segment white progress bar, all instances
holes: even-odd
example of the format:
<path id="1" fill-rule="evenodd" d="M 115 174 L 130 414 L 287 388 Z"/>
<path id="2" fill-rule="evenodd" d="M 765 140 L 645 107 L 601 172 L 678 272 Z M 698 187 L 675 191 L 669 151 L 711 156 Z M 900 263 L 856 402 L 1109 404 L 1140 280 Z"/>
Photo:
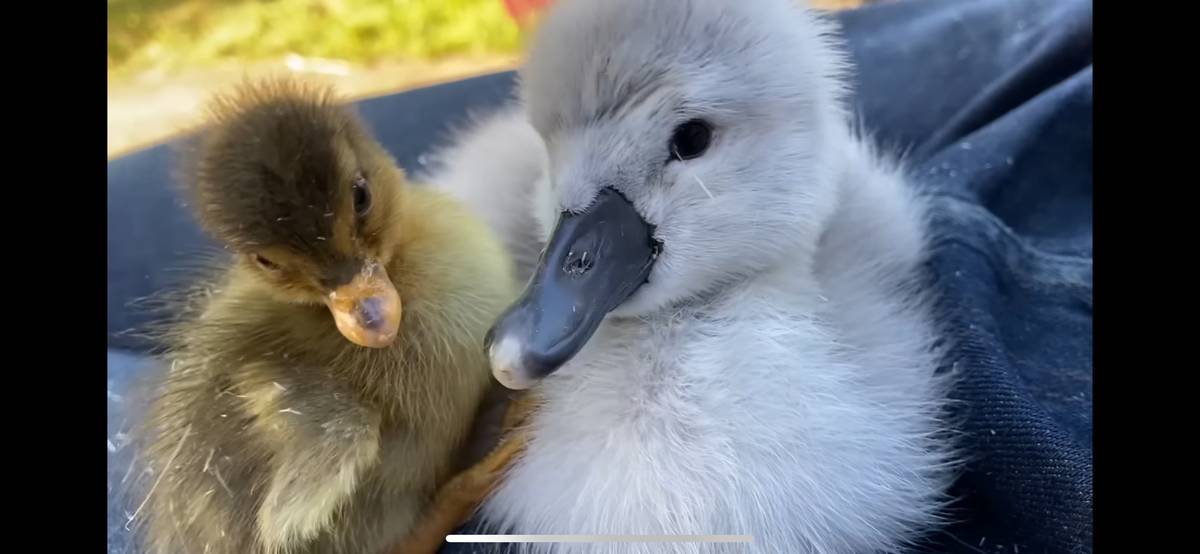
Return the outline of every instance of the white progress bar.
<path id="1" fill-rule="evenodd" d="M 751 543 L 753 538 L 749 535 L 514 535 L 456 534 L 446 536 L 446 542 L 455 543 Z"/>

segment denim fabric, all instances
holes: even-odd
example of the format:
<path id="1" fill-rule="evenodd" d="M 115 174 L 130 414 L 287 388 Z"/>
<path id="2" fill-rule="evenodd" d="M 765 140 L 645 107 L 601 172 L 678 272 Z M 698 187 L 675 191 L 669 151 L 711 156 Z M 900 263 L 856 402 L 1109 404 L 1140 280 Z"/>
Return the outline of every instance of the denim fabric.
<path id="1" fill-rule="evenodd" d="M 1092 139 L 1091 2 L 1087 0 L 898 0 L 838 14 L 857 68 L 855 107 L 864 127 L 888 150 L 903 152 L 914 181 L 936 197 L 934 257 L 928 266 L 939 293 L 938 317 L 950 351 L 944 370 L 958 373 L 956 420 L 970 464 L 956 486 L 955 522 L 920 545 L 924 552 L 1022 552 L 1079 553 L 1092 551 Z M 148 316 L 128 307 L 129 300 L 154 292 L 172 281 L 170 270 L 212 244 L 200 235 L 168 185 L 171 154 L 163 145 L 109 163 L 108 201 L 109 418 L 110 552 L 127 552 L 124 519 L 139 499 L 122 495 L 119 484 L 133 457 L 117 435 L 129 423 L 121 388 L 145 366 L 144 343 L 121 331 L 144 324 Z M 513 75 L 505 73 L 359 102 L 358 108 L 405 169 L 419 173 L 425 152 L 470 110 L 485 110 L 510 96 Z M 496 545 L 447 545 L 442 552 L 497 552 Z"/>

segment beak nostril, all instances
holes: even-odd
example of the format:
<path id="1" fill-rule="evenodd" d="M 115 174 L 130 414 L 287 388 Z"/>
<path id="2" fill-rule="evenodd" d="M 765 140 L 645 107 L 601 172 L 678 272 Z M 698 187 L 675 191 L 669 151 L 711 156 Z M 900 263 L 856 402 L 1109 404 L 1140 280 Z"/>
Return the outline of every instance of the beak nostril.
<path id="1" fill-rule="evenodd" d="M 594 257 L 590 261 L 586 250 L 581 253 L 570 252 L 564 265 L 563 271 L 572 277 L 576 278 L 580 277 L 589 271 L 593 267 Z"/>
<path id="2" fill-rule="evenodd" d="M 384 305 L 383 300 L 377 297 L 369 297 L 362 300 L 358 303 L 356 315 L 361 326 L 365 328 L 374 330 L 383 324 L 384 320 Z"/>

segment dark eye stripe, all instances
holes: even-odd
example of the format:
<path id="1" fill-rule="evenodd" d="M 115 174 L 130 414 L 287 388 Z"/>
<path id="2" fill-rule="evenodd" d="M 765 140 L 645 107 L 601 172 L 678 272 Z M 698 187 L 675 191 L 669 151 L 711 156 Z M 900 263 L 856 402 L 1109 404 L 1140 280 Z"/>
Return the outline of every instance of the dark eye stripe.
<path id="1" fill-rule="evenodd" d="M 360 217 L 369 212 L 371 206 L 372 200 L 369 184 L 365 176 L 360 171 L 355 177 L 352 187 L 353 197 L 353 202 L 355 213 Z"/>
<path id="2" fill-rule="evenodd" d="M 254 254 L 253 257 L 254 261 L 260 266 L 265 269 L 273 271 L 280 269 L 278 265 L 265 257 L 259 254 Z"/>

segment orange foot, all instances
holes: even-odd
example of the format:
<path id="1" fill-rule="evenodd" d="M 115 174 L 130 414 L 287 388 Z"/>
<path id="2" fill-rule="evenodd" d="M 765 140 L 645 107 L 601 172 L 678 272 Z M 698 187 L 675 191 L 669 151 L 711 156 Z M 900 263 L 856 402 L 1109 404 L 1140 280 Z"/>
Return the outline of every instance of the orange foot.
<path id="1" fill-rule="evenodd" d="M 497 447 L 476 464 L 455 476 L 440 489 L 414 530 L 391 550 L 389 554 L 435 554 L 442 545 L 446 537 L 467 520 L 499 482 L 504 472 L 524 449 L 527 438 L 526 432 L 519 427 L 533 410 L 534 403 L 529 394 L 523 394 L 513 401 L 505 416 L 504 433 Z"/>

